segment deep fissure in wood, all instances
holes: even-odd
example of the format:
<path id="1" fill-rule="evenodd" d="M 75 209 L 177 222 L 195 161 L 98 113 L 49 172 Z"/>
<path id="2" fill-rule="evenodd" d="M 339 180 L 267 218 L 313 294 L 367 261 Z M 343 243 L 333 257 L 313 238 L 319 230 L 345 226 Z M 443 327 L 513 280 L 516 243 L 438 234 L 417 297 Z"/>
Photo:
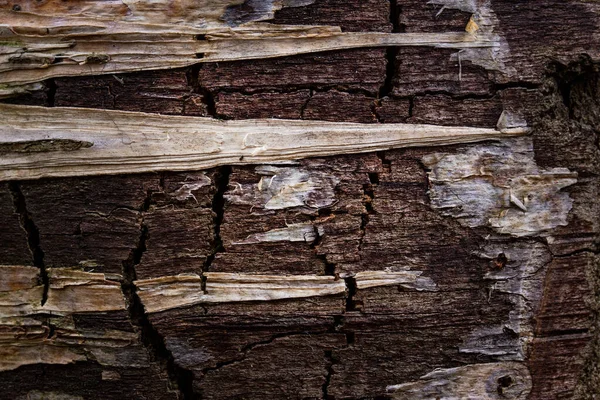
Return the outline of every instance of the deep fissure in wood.
<path id="1" fill-rule="evenodd" d="M 140 218 L 140 236 L 136 247 L 132 249 L 128 258 L 122 262 L 123 279 L 121 283 L 121 288 L 126 299 L 130 320 L 133 326 L 138 329 L 143 344 L 148 351 L 152 359 L 160 365 L 167 373 L 170 383 L 179 393 L 183 400 L 194 400 L 198 398 L 192 388 L 193 376 L 192 372 L 180 367 L 175 361 L 171 352 L 167 349 L 164 338 L 153 326 L 150 321 L 138 294 L 134 282 L 137 278 L 135 267 L 140 263 L 144 253 L 147 249 L 146 244 L 149 237 L 149 232 L 141 213 Z M 151 204 L 151 193 L 149 190 L 139 213 L 147 212 Z"/>
<path id="2" fill-rule="evenodd" d="M 41 282 L 44 287 L 41 302 L 42 307 L 46 302 L 48 297 L 49 283 L 49 279 L 44 260 L 44 253 L 40 245 L 40 235 L 39 230 L 27 208 L 25 197 L 21 190 L 20 182 L 9 182 L 9 189 L 11 193 L 15 210 L 19 217 L 21 227 L 26 233 L 28 246 L 33 258 L 33 265 L 39 268 Z"/>

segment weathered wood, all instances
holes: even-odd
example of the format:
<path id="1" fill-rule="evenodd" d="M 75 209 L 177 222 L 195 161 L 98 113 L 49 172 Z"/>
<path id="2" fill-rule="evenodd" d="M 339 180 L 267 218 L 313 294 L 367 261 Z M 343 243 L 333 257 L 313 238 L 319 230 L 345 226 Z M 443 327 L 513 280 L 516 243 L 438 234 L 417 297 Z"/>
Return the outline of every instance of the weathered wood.
<path id="1" fill-rule="evenodd" d="M 511 125 L 494 129 L 401 124 L 377 125 L 280 120 L 221 121 L 210 119 L 158 116 L 149 114 L 67 108 L 46 108 L 9 105 L 0 105 L 0 110 L 8 120 L 0 129 L 0 150 L 5 149 L 0 164 L 0 180 L 23 179 L 34 179 L 42 177 L 77 176 L 171 170 L 177 171 L 209 168 L 221 165 L 279 162 L 314 156 L 387 150 L 391 148 L 475 142 L 526 134 L 528 130 L 526 126 Z M 60 145 L 66 141 L 72 145 Z M 101 133 L 95 130 L 102 126 Z"/>
<path id="2" fill-rule="evenodd" d="M 423 376 L 416 382 L 401 384 L 388 387 L 388 392 L 392 393 L 392 399 L 424 399 L 452 397 L 457 393 L 466 393 L 481 399 L 526 399 L 531 389 L 531 384 L 528 370 L 518 363 L 490 363 L 488 364 L 472 365 L 450 369 L 438 370 Z"/>
<path id="3" fill-rule="evenodd" d="M 6 11 L 19 4 L 13 15 L 62 13 L 81 18 L 119 15 L 120 26 L 150 26 L 130 20 L 140 16 L 158 23 L 157 29 L 179 29 L 188 41 L 239 43 L 241 36 L 212 36 L 207 32 L 271 32 L 323 34 L 362 33 L 493 35 L 495 47 L 462 49 L 399 46 L 332 51 L 250 61 L 204 62 L 194 68 L 57 78 L 9 100 L 13 104 L 85 108 L 71 112 L 106 113 L 103 109 L 212 117 L 185 119 L 199 132 L 212 119 L 293 118 L 299 126 L 328 125 L 320 121 L 359 123 L 360 131 L 374 133 L 398 123 L 494 129 L 515 124 L 530 128 L 525 137 L 330 156 L 326 154 L 275 164 L 237 165 L 237 159 L 211 170 L 13 181 L 0 185 L 0 263 L 11 264 L 0 273 L 1 311 L 25 315 L 0 318 L 0 350 L 11 369 L 0 372 L 0 398 L 142 398 L 224 399 L 305 398 L 335 399 L 392 398 L 593 399 L 600 390 L 598 370 L 598 258 L 600 153 L 598 147 L 600 93 L 598 4 L 587 1 L 461 1 L 365 0 L 169 2 L 26 2 L 3 4 Z M 24 150 L 54 149 L 39 157 L 88 151 L 84 134 L 79 151 L 74 138 L 2 145 L 22 155 Z M 155 126 L 165 117 L 134 113 Z M 105 286 L 110 293 L 105 300 L 89 295 Z M 96 303 L 116 310 L 98 311 L 88 305 Z M 207 31 L 206 37 L 192 38 L 194 29 Z M 276 42 L 271 37 L 244 42 Z M 106 132 L 90 126 L 100 136 Z"/>
<path id="4" fill-rule="evenodd" d="M 39 268 L 19 266 L 0 266 L 2 276 L 0 318 L 0 369 L 5 392 L 1 397 L 8 398 L 18 393 L 40 398 L 58 396 L 65 392 L 76 398 L 100 391 L 117 397 L 121 393 L 138 393 L 158 399 L 176 398 L 174 392 L 168 393 L 166 380 L 160 376 L 159 368 L 149 357 L 128 320 L 126 303 L 119 283 L 108 279 L 104 274 L 84 272 L 65 268 L 48 270 L 49 282 L 47 301 L 43 302 L 44 285 L 39 283 Z M 79 369 L 87 385 L 81 386 L 69 381 L 70 367 L 62 368 L 63 374 L 53 378 L 57 381 L 39 388 L 39 382 L 28 382 L 22 379 L 18 371 L 26 370 L 34 374 L 44 364 L 65 366 L 71 364 Z M 138 380 L 144 376 L 151 377 L 154 382 L 142 386 Z"/>
<path id="5" fill-rule="evenodd" d="M 223 1 L 201 8 L 187 3 L 178 10 L 162 15 L 156 12 L 158 8 L 168 8 L 168 2 L 159 2 L 156 8 L 149 10 L 144 7 L 129 8 L 126 13 L 117 6 L 104 9 L 84 8 L 81 13 L 57 6 L 40 10 L 44 14 L 38 14 L 35 6 L 25 7 L 19 6 L 11 11 L 0 11 L 0 22 L 3 26 L 0 59 L 0 84 L 7 85 L 3 90 L 9 94 L 12 85 L 16 94 L 32 89 L 31 84 L 49 78 L 61 76 L 99 74 L 182 67 L 201 62 L 213 62 L 278 57 L 304 53 L 365 47 L 398 46 L 423 46 L 457 48 L 492 48 L 500 46 L 499 39 L 488 29 L 472 28 L 469 32 L 419 33 L 342 32 L 338 27 L 259 24 L 243 25 L 267 17 L 276 9 L 271 1 L 259 15 L 231 20 L 228 11 L 235 1 Z M 191 15 L 204 21 L 201 27 L 189 22 Z"/>

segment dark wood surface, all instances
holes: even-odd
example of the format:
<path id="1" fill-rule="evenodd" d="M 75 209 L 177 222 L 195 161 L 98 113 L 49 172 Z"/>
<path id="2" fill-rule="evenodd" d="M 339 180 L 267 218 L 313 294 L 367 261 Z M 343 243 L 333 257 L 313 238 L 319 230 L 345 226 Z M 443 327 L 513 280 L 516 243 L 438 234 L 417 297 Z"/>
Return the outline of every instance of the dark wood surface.
<path id="1" fill-rule="evenodd" d="M 0 264 L 38 266 L 42 284 L 48 268 L 76 267 L 89 271 L 121 275 L 126 311 L 76 313 L 70 317 L 36 316 L 55 331 L 69 318 L 84 337 L 110 331 L 135 332 L 138 338 L 129 345 L 144 354 L 143 362 L 109 367 L 88 353 L 83 360 L 64 365 L 38 363 L 0 372 L 0 399 L 60 398 L 151 399 L 277 399 L 281 398 L 358 399 L 388 398 L 386 386 L 415 381 L 436 369 L 509 360 L 521 361 L 529 368 L 532 382 L 531 399 L 596 398 L 600 395 L 598 314 L 600 289 L 598 249 L 600 148 L 599 7 L 594 1 L 486 1 L 510 50 L 505 61 L 513 71 L 509 74 L 450 57 L 456 50 L 425 48 L 358 49 L 272 59 L 208 64 L 181 70 L 56 79 L 46 83 L 46 92 L 11 100 L 23 104 L 101 108 L 232 119 L 284 118 L 373 123 L 405 122 L 463 126 L 494 127 L 503 111 L 520 114 L 532 128 L 533 162 L 544 169 L 562 167 L 578 174 L 577 183 L 564 189 L 573 201 L 566 225 L 525 237 L 499 233 L 487 225 L 469 226 L 432 205 L 430 174 L 422 158 L 436 153 L 459 155 L 484 144 L 385 151 L 380 153 L 303 160 L 288 165 L 264 166 L 226 167 L 205 171 L 12 182 L 0 185 Z M 335 275 L 349 286 L 345 294 L 304 299 L 198 305 L 144 314 L 132 280 L 203 272 Z M 340 25 L 344 31 L 442 32 L 463 30 L 472 13 L 415 0 L 367 0 L 317 0 L 315 4 L 278 11 L 274 23 Z M 312 179 L 316 186 L 298 207 L 268 208 L 258 185 L 262 178 L 297 171 Z M 436 282 L 437 291 L 419 291 L 395 285 L 357 289 L 354 275 L 366 271 L 399 271 L 407 267 Z M 310 240 L 243 243 L 248 237 L 293 224 L 308 224 L 315 228 Z M 517 314 L 532 327 L 525 353 L 518 355 L 519 333 L 509 321 Z M 497 281 L 527 286 L 527 308 L 509 291 L 496 289 Z"/>

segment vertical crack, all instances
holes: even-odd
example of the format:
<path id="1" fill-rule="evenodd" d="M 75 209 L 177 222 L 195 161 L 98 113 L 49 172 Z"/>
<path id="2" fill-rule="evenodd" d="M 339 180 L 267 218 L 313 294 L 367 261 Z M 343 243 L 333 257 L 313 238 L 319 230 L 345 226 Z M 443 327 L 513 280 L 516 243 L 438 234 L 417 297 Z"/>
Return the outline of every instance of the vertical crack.
<path id="1" fill-rule="evenodd" d="M 39 268 L 41 282 L 44 287 L 41 303 L 42 307 L 47 301 L 49 285 L 49 279 L 44 260 L 44 253 L 40 246 L 40 236 L 39 231 L 33 220 L 31 215 L 27 210 L 25 198 L 21 190 L 19 182 L 9 182 L 8 186 L 13 200 L 15 211 L 19 216 L 20 224 L 22 228 L 26 233 L 28 246 L 33 258 L 33 265 Z"/>
<path id="2" fill-rule="evenodd" d="M 315 237 L 314 241 L 310 244 L 310 248 L 314 250 L 318 259 L 322 260 L 324 264 L 324 274 L 328 276 L 336 276 L 335 263 L 332 263 L 327 260 L 327 254 L 318 252 L 318 246 L 322 243 L 323 237 L 320 232 L 318 226 L 313 223 L 313 226 Z"/>
<path id="3" fill-rule="evenodd" d="M 386 48 L 386 75 L 385 80 L 378 92 L 378 98 L 381 99 L 391 94 L 393 90 L 393 81 L 396 71 L 396 61 L 400 48 L 396 46 Z M 392 26 L 392 33 L 401 33 L 405 31 L 405 27 L 399 21 L 401 11 L 401 7 L 398 5 L 396 0 L 389 0 L 390 4 L 389 18 Z"/>
<path id="4" fill-rule="evenodd" d="M 213 223 L 214 226 L 213 239 L 211 246 L 211 254 L 207 257 L 202 269 L 202 272 L 208 272 L 215 258 L 217 253 L 225 251 L 222 239 L 220 233 L 221 225 L 223 221 L 224 217 L 225 198 L 224 197 L 229 185 L 230 176 L 232 172 L 231 166 L 223 166 L 218 169 L 215 178 L 215 184 L 217 189 L 212 200 L 212 210 L 214 214 Z M 202 277 L 202 290 L 206 292 L 206 279 L 204 275 Z"/>
<path id="5" fill-rule="evenodd" d="M 353 277 L 345 277 L 344 280 L 347 288 L 346 307 L 346 311 L 359 311 L 358 303 L 353 299 L 357 292 L 357 288 L 356 279 Z"/>
<path id="6" fill-rule="evenodd" d="M 140 209 L 140 236 L 135 248 L 131 250 L 129 256 L 122 264 L 123 279 L 121 285 L 122 290 L 127 302 L 130 321 L 139 333 L 143 344 L 149 353 L 152 360 L 158 363 L 168 375 L 170 386 L 179 392 L 179 397 L 184 400 L 194 400 L 198 397 L 194 393 L 192 384 L 193 378 L 193 373 L 177 365 L 171 353 L 167 348 L 163 337 L 152 325 L 145 311 L 134 282 L 137 278 L 135 267 L 139 264 L 146 249 L 146 244 L 149 237 L 148 229 L 144 222 L 143 212 L 148 211 L 151 204 L 151 191 L 149 191 L 145 200 Z"/>
<path id="7" fill-rule="evenodd" d="M 373 207 L 374 193 L 374 185 L 379 184 L 379 174 L 374 172 L 368 174 L 369 179 L 369 183 L 363 185 L 363 204 L 365 208 L 365 212 L 361 213 L 361 221 L 360 230 L 361 234 L 358 246 L 359 258 L 361 253 L 364 238 L 366 234 L 366 228 L 369 222 L 370 215 L 375 214 L 375 211 Z"/>
<path id="8" fill-rule="evenodd" d="M 333 353 L 331 350 L 327 350 L 326 352 L 325 350 L 325 357 L 328 363 L 327 364 L 327 373 L 325 381 L 322 387 L 322 391 L 323 395 L 322 400 L 327 400 L 333 398 L 329 396 L 328 391 L 331 380 L 332 374 L 333 376 L 333 368 L 334 362 L 333 357 Z"/>
<path id="9" fill-rule="evenodd" d="M 199 80 L 199 76 L 201 65 L 193 65 L 188 71 L 186 75 L 187 77 L 188 85 L 192 87 L 194 92 L 202 95 L 202 100 L 206 107 L 208 113 L 211 117 L 219 119 L 216 109 L 216 103 L 215 98 L 211 91 L 207 88 L 201 85 Z"/>
<path id="10" fill-rule="evenodd" d="M 386 157 L 386 153 L 383 151 L 381 151 L 376 153 L 377 157 L 381 160 L 383 170 L 387 173 L 390 173 L 391 171 L 391 161 L 389 161 Z"/>

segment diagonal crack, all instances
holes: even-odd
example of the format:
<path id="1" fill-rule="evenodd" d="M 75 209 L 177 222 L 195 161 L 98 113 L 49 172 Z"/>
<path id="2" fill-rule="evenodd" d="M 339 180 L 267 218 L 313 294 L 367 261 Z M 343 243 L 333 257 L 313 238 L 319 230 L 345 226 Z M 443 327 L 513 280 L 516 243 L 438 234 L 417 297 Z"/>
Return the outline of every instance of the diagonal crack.
<path id="1" fill-rule="evenodd" d="M 23 229 L 26 233 L 27 237 L 28 246 L 33 258 L 33 265 L 39 268 L 40 272 L 40 278 L 44 287 L 41 303 L 42 307 L 46 302 L 48 297 L 49 283 L 48 273 L 47 272 L 44 261 L 44 253 L 40 246 L 40 237 L 39 230 L 34 222 L 30 213 L 28 212 L 25 198 L 21 190 L 20 182 L 9 182 L 9 190 L 11 194 L 15 208 L 15 212 L 19 214 L 20 224 Z"/>
<path id="2" fill-rule="evenodd" d="M 328 333 L 326 331 L 314 332 L 300 331 L 302 332 L 285 332 L 276 334 L 271 336 L 264 340 L 250 343 L 246 344 L 240 351 L 241 355 L 240 356 L 230 360 L 219 362 L 213 367 L 207 367 L 202 370 L 202 374 L 205 375 L 211 371 L 215 371 L 227 366 L 241 362 L 245 360 L 249 352 L 256 347 L 261 346 L 268 345 L 272 343 L 276 340 L 282 338 L 294 336 L 314 336 Z"/>
<path id="3" fill-rule="evenodd" d="M 171 387 L 176 388 L 179 393 L 179 397 L 184 400 L 193 400 L 198 399 L 192 387 L 193 373 L 181 367 L 176 364 L 173 356 L 166 346 L 164 338 L 152 325 L 138 295 L 134 282 L 136 278 L 135 266 L 139 264 L 146 249 L 146 243 L 149 236 L 148 229 L 144 222 L 143 212 L 149 209 L 151 202 L 151 191 L 149 191 L 140 211 L 140 235 L 136 247 L 130 251 L 129 257 L 122 264 L 123 281 L 120 286 L 127 301 L 129 315 L 132 325 L 139 331 L 142 343 L 150 354 L 152 360 L 158 363 L 167 373 Z"/>

